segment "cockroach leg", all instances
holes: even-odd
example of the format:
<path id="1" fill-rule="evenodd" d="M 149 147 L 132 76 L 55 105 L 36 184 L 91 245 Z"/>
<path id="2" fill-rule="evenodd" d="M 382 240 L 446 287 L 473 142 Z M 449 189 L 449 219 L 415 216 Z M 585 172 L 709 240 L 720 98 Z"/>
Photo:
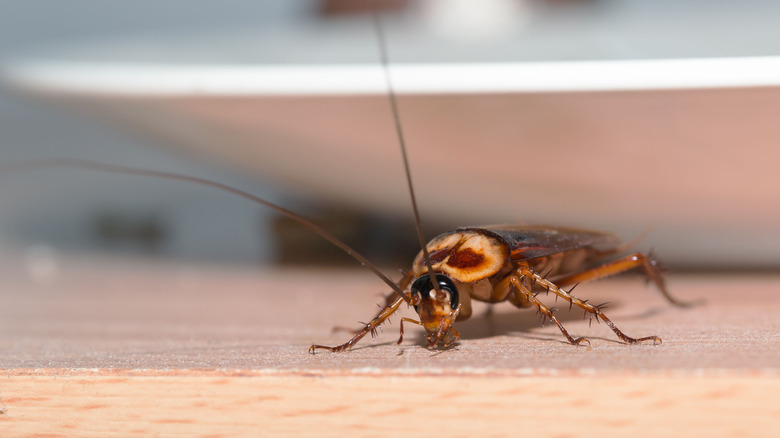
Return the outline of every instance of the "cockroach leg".
<path id="1" fill-rule="evenodd" d="M 453 328 L 453 324 L 462 308 L 461 304 L 456 309 L 449 314 L 446 318 L 442 320 L 434 336 L 429 333 L 428 340 L 429 344 L 429 348 L 435 348 L 440 341 L 443 341 L 443 347 L 447 348 L 454 344 L 460 337 L 459 332 Z"/>
<path id="2" fill-rule="evenodd" d="M 398 340 L 397 343 L 399 345 L 402 343 L 404 334 L 403 323 L 406 322 L 412 323 L 418 325 L 422 325 L 422 323 L 416 320 L 407 317 L 403 317 L 400 322 L 400 335 Z"/>
<path id="3" fill-rule="evenodd" d="M 312 345 L 309 349 L 309 353 L 314 354 L 317 349 L 324 349 L 333 352 L 338 352 L 346 350 L 350 348 L 366 335 L 373 332 L 386 320 L 394 313 L 405 300 L 402 298 L 396 296 L 392 303 L 384 308 L 377 316 L 368 323 L 346 343 L 333 347 L 321 345 Z"/>
<path id="4" fill-rule="evenodd" d="M 510 281 L 516 292 L 522 294 L 527 301 L 537 307 L 538 310 L 542 316 L 549 319 L 555 323 L 563 334 L 571 344 L 576 345 L 586 344 L 590 347 L 590 341 L 586 338 L 583 337 L 573 338 L 557 318 L 554 314 L 553 310 L 549 308 L 543 303 L 525 286 L 521 280 L 522 276 L 511 275 Z M 525 278 L 534 278 L 528 276 Z"/>
<path id="5" fill-rule="evenodd" d="M 449 332 L 452 336 L 443 344 L 443 348 L 448 348 L 452 346 L 455 342 L 459 340 L 460 336 L 459 332 L 453 327 L 449 327 Z"/>
<path id="6" fill-rule="evenodd" d="M 386 296 L 384 305 L 377 304 L 380 309 L 373 319 L 375 319 L 382 315 L 385 309 L 393 305 L 394 301 L 399 297 L 396 293 L 392 292 Z M 404 274 L 397 284 L 399 289 L 405 291 L 414 278 L 413 271 L 402 272 Z M 332 329 L 332 333 L 341 332 L 346 332 L 355 335 L 361 332 L 364 329 L 354 329 L 349 327 L 339 326 L 334 326 Z"/>
<path id="7" fill-rule="evenodd" d="M 592 305 L 572 295 L 554 283 L 542 277 L 530 268 L 525 266 L 520 266 L 517 270 L 517 275 L 521 278 L 534 278 L 537 284 L 541 285 L 546 288 L 551 292 L 563 298 L 594 316 L 598 320 L 599 318 L 605 322 L 621 341 L 630 344 L 652 341 L 655 346 L 663 341 L 657 336 L 651 336 L 640 338 L 632 338 L 626 335 L 620 330 L 614 324 L 601 310 L 599 306 Z M 570 337 L 556 320 L 556 322 L 567 337 L 571 341 Z M 519 281 L 513 280 L 513 285 L 523 284 Z M 536 304 L 531 298 L 537 299 L 530 294 L 529 301 Z M 575 282 L 582 281 L 579 277 Z M 540 312 L 544 313 L 540 306 Z"/>
<path id="8" fill-rule="evenodd" d="M 658 262 L 651 254 L 633 253 L 596 267 L 556 279 L 556 283 L 562 287 L 573 284 L 612 276 L 632 269 L 639 268 L 642 273 L 646 276 L 647 280 L 653 283 L 668 302 L 680 307 L 689 307 L 700 303 L 699 301 L 693 302 L 682 301 L 675 298 L 669 293 L 662 274 L 662 270 Z"/>

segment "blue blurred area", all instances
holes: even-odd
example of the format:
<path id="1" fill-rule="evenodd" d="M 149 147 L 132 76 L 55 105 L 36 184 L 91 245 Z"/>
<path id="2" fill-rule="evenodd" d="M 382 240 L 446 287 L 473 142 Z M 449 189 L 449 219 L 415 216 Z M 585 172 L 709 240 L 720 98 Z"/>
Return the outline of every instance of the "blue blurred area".
<path id="1" fill-rule="evenodd" d="M 48 246 L 64 250 L 106 250 L 177 257 L 257 262 L 271 259 L 266 221 L 269 213 L 259 207 L 220 192 L 179 183 L 121 176 L 88 171 L 63 169 L 10 176 L 0 181 L 0 242 L 5 248 L 31 245 Z M 142 36 L 218 31 L 238 27 L 250 27 L 281 22 L 290 17 L 308 13 L 311 2 L 288 1 L 227 0 L 218 2 L 181 0 L 126 2 L 108 2 L 100 0 L 38 1 L 0 0 L 0 60 L 22 57 L 55 46 Z M 84 116 L 17 95 L 5 88 L 0 88 L 0 163 L 43 157 L 74 157 L 200 176 L 238 186 L 266 197 L 274 197 L 274 192 L 268 185 L 235 173 L 217 163 L 208 163 L 177 155 L 146 142 L 144 137 L 128 135 Z M 150 244 L 143 235 L 151 223 L 157 231 L 158 242 Z"/>

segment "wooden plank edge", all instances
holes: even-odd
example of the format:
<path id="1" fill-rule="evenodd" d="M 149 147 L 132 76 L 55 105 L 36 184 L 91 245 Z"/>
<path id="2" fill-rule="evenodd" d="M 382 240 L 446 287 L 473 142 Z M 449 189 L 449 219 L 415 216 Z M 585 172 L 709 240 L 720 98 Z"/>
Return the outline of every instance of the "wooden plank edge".
<path id="1" fill-rule="evenodd" d="M 185 436 L 190 437 L 255 436 L 343 436 L 347 435 L 394 436 L 533 436 L 560 437 L 586 434 L 610 437 L 705 436 L 773 436 L 780 424 L 780 409 L 774 395 L 780 392 L 780 376 L 730 376 L 693 378 L 689 375 L 621 375 L 545 377 L 489 376 L 482 378 L 455 376 L 296 375 L 291 373 L 234 377 L 206 371 L 192 374 L 122 375 L 5 375 L 0 378 L 0 436 L 9 437 Z"/>

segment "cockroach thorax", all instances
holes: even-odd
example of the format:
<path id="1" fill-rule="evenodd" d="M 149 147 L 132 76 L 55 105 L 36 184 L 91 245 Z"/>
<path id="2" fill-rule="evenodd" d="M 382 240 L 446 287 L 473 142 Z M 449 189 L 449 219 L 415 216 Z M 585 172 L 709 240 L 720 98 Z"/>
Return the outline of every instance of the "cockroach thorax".
<path id="1" fill-rule="evenodd" d="M 468 230 L 457 230 L 437 236 L 427 244 L 427 249 L 430 255 L 433 271 L 445 273 L 459 282 L 470 283 L 492 276 L 501 270 L 508 263 L 509 253 L 507 245 L 501 238 L 490 233 L 466 229 Z M 417 277 L 427 272 L 426 264 L 421 251 L 414 260 L 413 271 Z"/>

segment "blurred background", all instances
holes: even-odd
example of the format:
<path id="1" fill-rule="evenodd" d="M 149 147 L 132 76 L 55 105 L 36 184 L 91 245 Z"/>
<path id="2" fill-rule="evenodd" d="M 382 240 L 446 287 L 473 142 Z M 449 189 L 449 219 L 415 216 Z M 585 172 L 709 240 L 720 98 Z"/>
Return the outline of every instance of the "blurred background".
<path id="1" fill-rule="evenodd" d="M 422 217 L 428 237 L 454 226 L 524 222 L 611 230 L 628 241 L 651 228 L 640 249 L 653 247 L 668 267 L 678 270 L 775 270 L 780 262 L 779 127 L 773 117 L 780 109 L 777 22 L 780 6 L 767 2 L 552 0 L 465 1 L 378 1 L 386 28 L 391 72 L 397 90 Z M 405 269 L 418 248 L 371 15 L 361 1 L 160 1 L 112 2 L 85 0 L 28 2 L 0 0 L 0 52 L 5 86 L 0 92 L 0 164 L 38 158 L 71 157 L 199 176 L 241 188 L 312 218 L 379 263 Z M 75 169 L 49 169 L 0 177 L 0 242 L 4 254 L 20 254 L 39 267 L 67 253 L 118 254 L 241 263 L 352 264 L 349 259 L 292 221 L 231 195 L 195 185 Z"/>

